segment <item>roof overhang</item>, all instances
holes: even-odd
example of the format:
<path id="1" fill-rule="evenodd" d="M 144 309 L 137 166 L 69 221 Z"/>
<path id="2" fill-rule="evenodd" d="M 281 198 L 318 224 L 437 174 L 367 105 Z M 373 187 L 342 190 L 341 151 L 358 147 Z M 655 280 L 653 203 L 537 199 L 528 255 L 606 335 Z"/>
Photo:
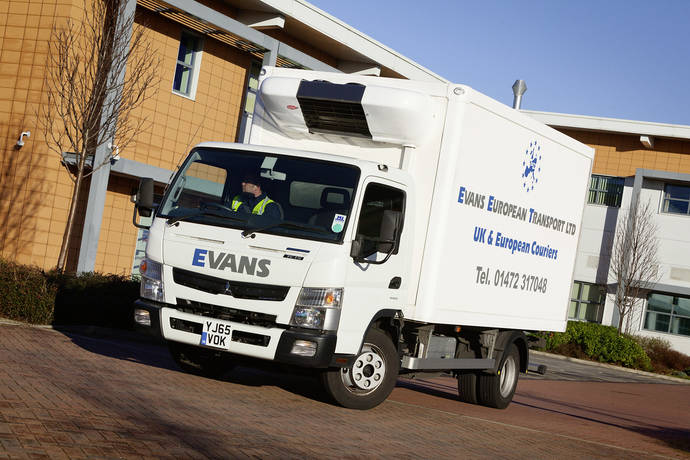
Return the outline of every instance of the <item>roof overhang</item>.
<path id="1" fill-rule="evenodd" d="M 569 129 L 602 132 L 636 135 L 642 137 L 651 138 L 655 137 L 684 140 L 690 139 L 690 126 L 667 124 L 619 119 L 567 114 L 535 111 L 521 110 L 521 112 L 528 114 L 537 120 L 552 127 L 569 128 Z M 644 144 L 645 140 L 640 140 Z"/>
<path id="2" fill-rule="evenodd" d="M 259 3 L 271 8 L 290 19 L 299 23 L 322 36 L 319 44 L 322 44 L 344 64 L 348 61 L 376 64 L 385 68 L 407 79 L 423 81 L 438 81 L 447 82 L 446 79 L 386 46 L 311 4 L 303 0 L 225 0 L 230 3 L 240 4 L 246 1 L 255 4 Z M 347 73 L 346 67 L 335 66 Z"/>
<path id="3" fill-rule="evenodd" d="M 303 0 L 221 0 L 216 4 L 191 0 L 136 0 L 138 5 L 203 34 L 207 35 L 255 56 L 267 65 L 349 73 L 386 76 L 424 81 L 448 81 L 440 76 Z M 296 48 L 309 49 L 309 52 L 301 51 Z M 301 42 L 304 46 L 292 42 Z"/>

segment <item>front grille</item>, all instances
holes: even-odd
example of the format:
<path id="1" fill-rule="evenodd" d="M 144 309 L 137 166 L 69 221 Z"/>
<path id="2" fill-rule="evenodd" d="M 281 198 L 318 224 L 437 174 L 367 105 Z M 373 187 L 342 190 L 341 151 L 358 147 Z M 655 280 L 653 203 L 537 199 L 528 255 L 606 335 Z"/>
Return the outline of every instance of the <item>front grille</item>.
<path id="1" fill-rule="evenodd" d="M 232 341 L 254 345 L 258 346 L 267 347 L 270 341 L 270 336 L 258 334 L 235 330 L 232 334 Z"/>
<path id="2" fill-rule="evenodd" d="M 289 290 L 289 286 L 280 286 L 232 281 L 201 274 L 177 268 L 173 268 L 173 279 L 175 283 L 181 285 L 213 294 L 225 294 L 240 299 L 275 301 L 283 301 L 286 297 Z"/>
<path id="3" fill-rule="evenodd" d="M 173 329 L 196 334 L 202 334 L 202 325 L 203 324 L 171 317 L 170 320 L 170 327 Z"/>
<path id="4" fill-rule="evenodd" d="M 229 321 L 268 328 L 276 326 L 276 315 L 247 311 L 233 308 L 225 307 L 177 298 L 177 310 L 184 312 L 211 318 Z"/>

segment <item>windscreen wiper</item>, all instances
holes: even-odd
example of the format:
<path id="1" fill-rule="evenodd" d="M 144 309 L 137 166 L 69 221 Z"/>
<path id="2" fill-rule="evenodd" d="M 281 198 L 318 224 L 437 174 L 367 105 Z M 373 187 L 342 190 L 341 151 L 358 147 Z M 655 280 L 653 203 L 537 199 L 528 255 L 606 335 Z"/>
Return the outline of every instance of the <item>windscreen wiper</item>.
<path id="1" fill-rule="evenodd" d="M 272 228 L 281 226 L 289 228 L 304 230 L 320 233 L 326 234 L 330 233 L 330 232 L 320 227 L 306 224 L 302 224 L 294 222 L 280 221 L 282 222 L 275 222 L 269 225 L 263 227 L 259 227 L 251 229 L 245 229 L 242 233 L 242 237 L 246 238 L 253 236 L 257 232 L 261 232 Z"/>

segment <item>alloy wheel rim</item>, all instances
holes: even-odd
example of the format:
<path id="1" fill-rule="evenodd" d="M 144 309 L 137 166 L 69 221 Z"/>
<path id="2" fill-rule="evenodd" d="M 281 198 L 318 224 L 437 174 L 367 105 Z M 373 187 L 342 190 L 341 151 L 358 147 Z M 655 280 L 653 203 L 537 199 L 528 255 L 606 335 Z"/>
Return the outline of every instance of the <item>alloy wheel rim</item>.
<path id="1" fill-rule="evenodd" d="M 507 357 L 502 366 L 500 376 L 499 391 L 502 397 L 504 398 L 508 397 L 513 389 L 515 383 L 515 379 L 517 370 L 517 366 L 513 356 L 512 355 Z"/>
<path id="2" fill-rule="evenodd" d="M 367 394 L 376 390 L 382 383 L 386 374 L 386 364 L 381 350 L 373 344 L 365 343 L 362 350 L 351 367 L 342 369 L 341 376 L 343 382 L 346 388 L 353 393 L 362 394 Z"/>

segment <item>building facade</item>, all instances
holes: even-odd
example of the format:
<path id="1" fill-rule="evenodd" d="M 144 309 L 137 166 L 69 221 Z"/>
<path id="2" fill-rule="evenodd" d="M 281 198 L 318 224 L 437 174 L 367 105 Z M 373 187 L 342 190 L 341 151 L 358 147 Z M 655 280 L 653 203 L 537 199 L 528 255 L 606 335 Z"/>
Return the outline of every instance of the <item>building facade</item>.
<path id="1" fill-rule="evenodd" d="M 645 122 L 526 111 L 535 118 L 596 149 L 588 199 L 583 220 L 568 318 L 617 326 L 619 322 L 619 315 L 614 301 L 617 283 L 611 271 L 610 256 L 615 233 L 624 223 L 624 219 L 636 202 L 641 206 L 649 205 L 657 231 L 659 264 L 654 282 L 643 294 L 630 317 L 629 331 L 636 334 L 668 340 L 676 350 L 690 355 L 690 127 Z"/>
<path id="2" fill-rule="evenodd" d="M 206 140 L 233 142 L 243 140 L 252 113 L 258 74 L 263 65 L 419 79 L 443 80 L 439 76 L 301 0 L 124 0 L 126 9 L 136 13 L 134 27 L 146 28 L 149 39 L 160 58 L 159 83 L 152 96 L 132 116 L 147 119 L 146 128 L 136 136 L 136 142 L 118 152 L 118 157 L 92 175 L 83 187 L 74 235 L 69 244 L 68 269 L 130 274 L 137 265 L 136 254 L 140 250 L 142 234 L 132 224 L 132 197 L 140 177 L 153 177 L 161 190 L 168 181 L 174 169 L 193 145 Z M 61 162 L 70 160 L 50 151 L 37 117 L 41 104 L 47 103 L 45 82 L 48 44 L 52 28 L 88 15 L 88 3 L 81 0 L 12 0 L 0 2 L 0 160 L 0 214 L 4 224 L 0 229 L 0 257 L 49 269 L 56 265 L 68 214 L 73 182 Z M 95 164 L 116 152 L 97 150 Z"/>
<path id="3" fill-rule="evenodd" d="M 68 269 L 128 274 L 136 272 L 146 234 L 132 225 L 133 196 L 140 177 L 153 177 L 161 190 L 192 145 L 207 140 L 235 142 L 245 140 L 253 109 L 258 75 L 263 65 L 440 81 L 446 80 L 304 1 L 285 0 L 124 0 L 128 9 L 136 13 L 135 27 L 145 28 L 161 60 L 157 74 L 160 80 L 154 94 L 133 116 L 149 121 L 134 143 L 90 177 L 84 187 L 77 217 L 77 228 L 69 246 Z M 678 351 L 690 352 L 690 127 L 539 112 L 527 112 L 539 120 L 596 149 L 589 200 L 584 216 L 569 318 L 615 325 L 618 321 L 611 294 L 616 287 L 609 270 L 610 243 L 617 227 L 633 201 L 651 202 L 660 231 L 660 279 L 640 302 L 632 327 L 637 333 L 667 338 Z M 45 76 L 51 28 L 87 14 L 83 0 L 11 0 L 0 3 L 0 217 L 0 257 L 49 269 L 56 264 L 71 200 L 72 182 L 61 162 L 70 160 L 51 152 L 37 120 L 38 108 L 46 103 Z M 110 156 L 113 152 L 99 152 L 95 155 Z"/>

